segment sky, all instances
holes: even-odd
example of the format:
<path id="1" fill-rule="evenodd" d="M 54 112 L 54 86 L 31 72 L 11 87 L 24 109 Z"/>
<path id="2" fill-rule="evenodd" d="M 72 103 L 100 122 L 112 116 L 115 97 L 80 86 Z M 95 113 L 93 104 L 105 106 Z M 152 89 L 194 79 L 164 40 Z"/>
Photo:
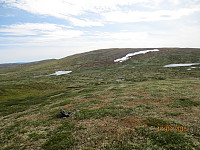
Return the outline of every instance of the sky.
<path id="1" fill-rule="evenodd" d="M 0 63 L 27 62 L 36 61 L 45 59 L 60 58 L 74 54 L 97 49 L 112 48 L 148 48 L 171 47 L 185 47 L 200 48 L 200 0 L 0 0 Z"/>

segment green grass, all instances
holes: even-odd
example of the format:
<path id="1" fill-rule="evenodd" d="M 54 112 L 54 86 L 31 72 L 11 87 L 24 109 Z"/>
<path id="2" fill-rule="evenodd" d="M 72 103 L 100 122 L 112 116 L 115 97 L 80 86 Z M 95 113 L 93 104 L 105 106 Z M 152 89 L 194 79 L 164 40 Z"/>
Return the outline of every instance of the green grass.
<path id="1" fill-rule="evenodd" d="M 109 106 L 105 107 L 102 107 L 98 109 L 91 109 L 93 110 L 88 109 L 84 109 L 77 113 L 76 118 L 76 119 L 80 120 L 85 119 L 95 118 L 95 119 L 104 117 L 109 116 L 113 117 L 117 116 L 124 117 L 122 116 L 132 115 L 134 114 L 134 110 L 130 108 L 126 108 L 119 106 Z"/>
<path id="2" fill-rule="evenodd" d="M 66 100 L 57 104 L 52 105 L 50 108 L 58 107 L 66 105 L 71 103 L 71 100 Z"/>
<path id="3" fill-rule="evenodd" d="M 182 114 L 181 112 L 166 112 L 164 113 L 168 116 L 178 116 Z"/>
<path id="4" fill-rule="evenodd" d="M 63 122 L 63 124 L 59 127 L 58 128 L 55 132 L 55 134 L 51 135 L 50 136 L 50 137 L 42 146 L 43 149 L 48 150 L 56 150 L 54 149 L 60 150 L 65 149 L 72 148 L 75 143 L 75 141 L 72 136 L 73 129 L 75 128 L 74 125 L 72 125 L 67 122 Z"/>
<path id="5" fill-rule="evenodd" d="M 196 106 L 200 106 L 200 101 L 194 101 L 190 99 L 186 98 L 180 98 L 180 99 L 175 101 L 175 102 L 171 104 L 171 107 L 185 107 Z"/>
<path id="6" fill-rule="evenodd" d="M 147 148 L 147 146 L 151 149 L 160 149 L 169 150 L 167 149 L 174 150 L 185 150 L 196 149 L 200 148 L 200 147 L 193 142 L 191 138 L 191 137 L 185 135 L 181 133 L 173 132 L 159 132 L 151 131 L 147 129 L 143 128 L 138 128 L 136 132 L 146 140 L 150 142 L 143 143 L 140 145 L 138 146 L 140 147 Z"/>
<path id="7" fill-rule="evenodd" d="M 39 134 L 35 132 L 32 133 L 28 135 L 30 139 L 31 140 L 36 141 L 40 139 L 45 139 L 46 137 L 47 136 L 43 134 Z"/>
<path id="8" fill-rule="evenodd" d="M 183 126 L 199 128 L 200 88 L 199 71 L 200 73 L 200 65 L 190 71 L 186 70 L 190 67 L 183 67 L 165 68 L 164 65 L 176 63 L 193 63 L 200 62 L 200 49 L 194 49 L 162 48 L 159 52 L 142 55 L 138 55 L 131 59 L 122 63 L 114 63 L 113 60 L 124 56 L 129 53 L 134 52 L 139 49 L 117 49 L 99 50 L 75 55 L 57 60 L 50 60 L 17 66 L 1 67 L 0 74 L 0 147 L 3 149 L 91 149 L 111 149 L 164 150 L 170 149 L 175 150 L 182 150 L 198 149 L 199 144 L 199 130 L 191 130 L 187 132 L 158 132 L 156 127 L 160 126 L 164 127 L 168 125 L 175 126 Z M 66 111 L 77 110 L 77 114 L 65 119 L 60 119 L 56 117 L 62 108 Z M 58 76 L 49 76 L 33 77 L 39 75 L 44 75 L 52 73 L 59 70 L 72 70 L 71 74 Z M 125 79 L 117 83 L 116 79 Z"/>
<path id="9" fill-rule="evenodd" d="M 149 126 L 160 127 L 164 127 L 168 125 L 169 123 L 166 121 L 162 119 L 149 117 L 150 118 L 145 119 L 144 122 Z"/>

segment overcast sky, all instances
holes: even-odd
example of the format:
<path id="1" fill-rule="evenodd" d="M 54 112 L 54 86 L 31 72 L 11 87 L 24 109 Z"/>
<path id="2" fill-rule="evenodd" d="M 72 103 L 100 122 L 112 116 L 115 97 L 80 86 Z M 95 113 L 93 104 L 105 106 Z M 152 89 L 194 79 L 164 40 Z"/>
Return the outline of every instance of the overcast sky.
<path id="1" fill-rule="evenodd" d="M 0 0 L 0 63 L 17 62 L 27 62 L 51 58 L 61 58 L 73 54 L 103 48 L 122 48 L 161 47 L 200 47 L 200 0 Z"/>

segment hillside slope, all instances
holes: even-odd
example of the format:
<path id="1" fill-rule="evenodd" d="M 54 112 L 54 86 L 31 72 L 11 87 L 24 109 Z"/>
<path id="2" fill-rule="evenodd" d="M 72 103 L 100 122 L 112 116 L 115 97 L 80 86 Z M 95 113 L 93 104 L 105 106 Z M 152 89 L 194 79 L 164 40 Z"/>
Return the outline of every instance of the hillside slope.
<path id="1" fill-rule="evenodd" d="M 199 113 L 200 103 L 200 64 L 200 49 L 184 48 L 159 48 L 159 51 L 151 52 L 130 57 L 127 61 L 121 62 L 114 62 L 114 60 L 124 57 L 128 54 L 146 50 L 152 50 L 155 48 L 135 49 L 130 48 L 122 49 L 115 48 L 111 49 L 103 49 L 70 56 L 61 59 L 57 59 L 0 68 L 0 114 L 1 118 L 0 122 L 1 138 L 0 146 L 3 149 L 51 149 L 53 150 L 66 149 L 150 149 L 154 150 L 158 149 L 187 150 L 200 148 L 200 132 L 199 123 L 200 117 Z M 67 111 L 77 110 L 76 114 L 68 118 L 64 119 L 57 118 L 60 109 Z M 170 64 L 190 64 L 196 63 L 190 66 L 168 67 L 163 66 Z M 72 71 L 71 73 L 57 76 L 52 74 L 56 71 Z M 157 131 L 162 127 L 174 127 L 174 131 Z"/>

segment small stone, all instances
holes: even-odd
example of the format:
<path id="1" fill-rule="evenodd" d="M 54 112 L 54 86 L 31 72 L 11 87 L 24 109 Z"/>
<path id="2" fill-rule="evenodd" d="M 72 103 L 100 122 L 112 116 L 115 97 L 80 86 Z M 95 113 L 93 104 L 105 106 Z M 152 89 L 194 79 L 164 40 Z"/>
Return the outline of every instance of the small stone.
<path id="1" fill-rule="evenodd" d="M 135 95 L 131 95 L 131 98 L 137 98 L 137 96 Z"/>
<path id="2" fill-rule="evenodd" d="M 76 110 L 75 110 L 71 112 L 65 112 L 62 108 L 60 111 L 60 114 L 57 115 L 58 118 L 66 119 L 66 118 L 71 116 L 75 114 L 76 112 Z"/>

